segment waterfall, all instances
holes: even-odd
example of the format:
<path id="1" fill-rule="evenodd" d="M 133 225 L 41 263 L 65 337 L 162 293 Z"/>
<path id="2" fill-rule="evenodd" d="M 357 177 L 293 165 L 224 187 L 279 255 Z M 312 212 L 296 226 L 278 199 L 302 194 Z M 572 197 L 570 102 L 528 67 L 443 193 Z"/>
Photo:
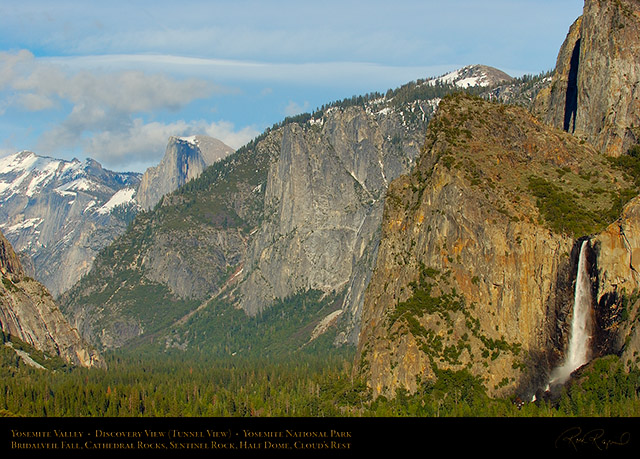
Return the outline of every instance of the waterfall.
<path id="1" fill-rule="evenodd" d="M 574 295 L 573 315 L 572 320 L 568 351 L 564 363 L 553 371 L 551 375 L 550 385 L 559 384 L 563 383 L 568 379 L 572 372 L 588 362 L 590 358 L 591 324 L 591 307 L 592 303 L 590 275 L 588 271 L 587 260 L 588 240 L 584 240 L 580 250 Z"/>

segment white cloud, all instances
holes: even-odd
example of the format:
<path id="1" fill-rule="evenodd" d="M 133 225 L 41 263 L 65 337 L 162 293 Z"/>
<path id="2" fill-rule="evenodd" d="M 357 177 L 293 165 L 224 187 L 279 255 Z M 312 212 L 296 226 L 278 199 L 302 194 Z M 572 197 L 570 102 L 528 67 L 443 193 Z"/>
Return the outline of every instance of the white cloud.
<path id="1" fill-rule="evenodd" d="M 228 122 L 223 121 L 221 122 L 213 122 L 207 125 L 205 124 L 203 129 L 195 125 L 192 129 L 192 133 L 195 134 L 202 132 L 210 136 L 218 139 L 235 149 L 237 149 L 245 144 L 261 133 L 253 127 L 245 127 L 237 131 L 233 124 Z"/>
<path id="2" fill-rule="evenodd" d="M 36 60 L 33 55 L 25 56 L 22 52 L 14 56 L 8 55 L 0 56 L 0 83 L 10 87 L 14 91 L 22 95 L 38 96 L 39 100 L 57 98 L 78 105 L 94 105 L 121 112 L 145 112 L 161 109 L 177 110 L 196 99 L 208 97 L 214 92 L 214 86 L 205 80 L 193 78 L 181 80 L 168 77 L 158 73 L 152 74 L 137 70 L 121 70 L 116 72 L 84 71 L 68 74 L 63 71 L 63 67 L 55 64 Z M 16 69 L 18 63 L 24 64 L 20 70 Z"/>
<path id="3" fill-rule="evenodd" d="M 136 118 L 126 129 L 110 130 L 103 130 L 80 140 L 82 149 L 88 154 L 108 167 L 120 169 L 129 165 L 135 164 L 141 170 L 148 166 L 157 164 L 165 150 L 169 136 L 210 135 L 237 149 L 259 134 L 258 130 L 248 127 L 237 130 L 233 124 L 226 122 L 219 122 L 189 121 L 179 120 L 171 123 L 153 122 L 145 123 L 141 118 Z M 56 133 L 60 138 L 50 139 L 53 145 L 60 142 L 69 142 L 76 138 L 64 138 L 69 133 L 63 132 Z"/>
<path id="4" fill-rule="evenodd" d="M 40 111 L 50 109 L 56 106 L 56 101 L 47 95 L 31 93 L 27 93 L 25 94 L 20 94 L 16 99 L 21 106 L 28 111 Z"/>
<path id="5" fill-rule="evenodd" d="M 125 163 L 135 157 L 135 162 L 155 161 L 164 150 L 168 137 L 183 132 L 186 127 L 186 123 L 180 122 L 165 124 L 157 122 L 145 123 L 140 119 L 135 119 L 129 128 L 125 130 L 99 132 L 84 141 L 84 150 L 88 152 L 95 158 L 102 162 L 113 164 Z"/>
<path id="6" fill-rule="evenodd" d="M 159 160 L 171 135 L 207 134 L 237 148 L 258 135 L 257 129 L 247 127 L 237 128 L 229 122 L 193 121 L 201 118 L 185 108 L 197 101 L 206 101 L 208 114 L 216 109 L 211 96 L 237 94 L 233 89 L 222 87 L 212 81 L 248 82 L 262 86 L 261 97 L 272 96 L 272 84 L 336 85 L 345 80 L 362 81 L 366 78 L 392 78 L 412 72 L 418 77 L 425 76 L 425 70 L 390 67 L 364 63 L 337 62 L 319 63 L 269 63 L 196 58 L 165 55 L 127 55 L 83 56 L 60 58 L 36 58 L 28 50 L 15 53 L 0 53 L 0 111 L 6 113 L 11 109 L 52 116 L 46 128 L 40 131 L 35 147 L 37 152 L 54 156 L 73 151 L 99 160 L 107 167 L 126 167 L 130 164 L 154 163 Z M 310 102 L 291 101 L 280 109 L 286 117 L 310 110 Z M 439 69 L 432 74 L 445 73 Z M 403 76 L 398 81 L 409 80 Z"/>
<path id="7" fill-rule="evenodd" d="M 26 50 L 21 50 L 16 53 L 0 52 L 0 90 L 1 90 L 15 82 L 18 75 L 22 72 L 21 68 L 25 65 L 29 65 L 33 63 L 34 57 L 32 53 Z"/>
<path id="8" fill-rule="evenodd" d="M 55 108 L 57 116 L 62 111 L 62 118 L 40 135 L 37 144 L 38 153 L 53 154 L 78 149 L 109 167 L 124 166 L 134 163 L 157 162 L 164 152 L 167 140 L 172 135 L 207 134 L 218 138 L 236 149 L 258 133 L 252 128 L 237 129 L 230 123 L 220 122 L 208 123 L 201 121 L 159 121 L 155 119 L 163 113 L 177 112 L 197 100 L 209 99 L 219 89 L 211 82 L 198 78 L 175 78 L 159 73 L 122 69 L 105 73 L 97 68 L 80 70 L 54 62 L 38 60 L 28 50 L 15 53 L 0 53 L 0 115 L 11 108 L 32 112 L 40 112 Z"/>

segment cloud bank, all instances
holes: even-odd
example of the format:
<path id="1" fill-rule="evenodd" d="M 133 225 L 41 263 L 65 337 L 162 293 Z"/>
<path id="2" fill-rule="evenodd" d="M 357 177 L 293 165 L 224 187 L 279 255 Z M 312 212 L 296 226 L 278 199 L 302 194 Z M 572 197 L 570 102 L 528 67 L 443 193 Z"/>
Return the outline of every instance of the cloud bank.
<path id="1" fill-rule="evenodd" d="M 210 122 L 189 120 L 158 121 L 153 118 L 163 113 L 177 113 L 195 101 L 208 99 L 222 90 L 209 81 L 197 78 L 174 78 L 163 74 L 134 70 L 99 71 L 95 70 L 71 70 L 66 66 L 39 60 L 29 51 L 23 50 L 15 53 L 0 52 L 0 110 L 4 113 L 11 109 L 30 113 L 50 111 L 55 114 L 64 113 L 63 118 L 40 134 L 37 144 L 38 152 L 55 154 L 62 151 L 79 150 L 109 166 L 126 166 L 130 164 L 155 163 L 164 151 L 169 135 L 211 134 L 236 149 L 256 135 L 256 131 L 245 127 L 237 131 L 229 121 Z"/>

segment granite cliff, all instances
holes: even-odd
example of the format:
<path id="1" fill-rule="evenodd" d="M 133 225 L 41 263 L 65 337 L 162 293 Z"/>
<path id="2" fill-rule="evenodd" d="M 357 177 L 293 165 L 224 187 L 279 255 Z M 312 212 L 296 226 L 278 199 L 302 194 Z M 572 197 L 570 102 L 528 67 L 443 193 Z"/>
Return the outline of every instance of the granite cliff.
<path id="1" fill-rule="evenodd" d="M 136 192 L 136 200 L 143 210 L 150 210 L 165 195 L 175 190 L 188 181 L 197 177 L 210 165 L 233 152 L 233 149 L 217 139 L 206 136 L 194 136 L 190 137 L 170 137 L 167 146 L 164 157 L 159 164 L 146 170 L 142 177 Z"/>
<path id="2" fill-rule="evenodd" d="M 306 126 L 291 124 L 284 128 L 278 158 L 269 167 L 264 194 L 264 220 L 250 241 L 244 264 L 244 276 L 237 291 L 238 303 L 247 313 L 254 315 L 277 298 L 285 298 L 300 291 L 319 290 L 328 293 L 344 293 L 345 298 L 340 310 L 357 316 L 370 271 L 371 260 L 375 259 L 384 199 L 388 183 L 401 173 L 408 171 L 418 153 L 425 119 L 421 118 L 414 123 L 404 123 L 399 111 L 382 112 L 355 107 L 343 109 L 333 109 Z"/>
<path id="3" fill-rule="evenodd" d="M 530 396 L 548 386 L 553 370 L 563 364 L 572 335 L 574 286 L 581 243 L 588 239 L 585 262 L 591 287 L 587 348 L 588 360 L 615 353 L 628 368 L 640 364 L 638 282 L 640 243 L 638 236 L 638 180 L 636 170 L 640 108 L 638 88 L 640 77 L 638 60 L 640 4 L 637 0 L 585 0 L 583 15 L 572 25 L 558 55 L 556 68 L 550 77 L 534 84 L 534 92 L 510 98 L 511 86 L 494 88 L 488 98 L 509 103 L 519 99 L 532 113 L 503 105 L 489 105 L 477 99 L 451 98 L 441 103 L 438 115 L 430 125 L 424 150 L 413 171 L 390 184 L 377 265 L 365 297 L 358 365 L 376 395 L 394 396 L 398 388 L 414 391 L 423 382 L 434 379 L 443 371 L 467 371 L 483 383 L 489 394 Z"/>
<path id="4" fill-rule="evenodd" d="M 54 300 L 44 286 L 26 275 L 15 252 L 6 238 L 0 232 L 0 272 L 2 276 L 2 283 L 0 287 L 0 329 L 3 335 L 3 342 L 8 339 L 10 345 L 15 338 L 49 356 L 59 357 L 72 364 L 90 367 L 103 367 L 104 363 L 99 355 L 82 340 L 77 330 L 70 327 Z"/>
<path id="5" fill-rule="evenodd" d="M 636 0 L 586 0 L 583 13 L 571 27 L 558 55 L 557 64 L 551 85 L 540 94 L 536 109 L 541 119 L 580 138 L 588 141 L 600 151 L 612 156 L 618 156 L 627 152 L 630 147 L 640 142 L 640 64 L 638 57 L 640 50 L 640 2 Z"/>
<path id="6" fill-rule="evenodd" d="M 440 370 L 467 371 L 482 381 L 490 395 L 531 394 L 544 383 L 550 372 L 562 359 L 569 336 L 568 322 L 572 309 L 572 284 L 575 273 L 577 239 L 616 231 L 616 226 L 605 229 L 620 213 L 619 203 L 635 189 L 632 183 L 598 151 L 565 132 L 547 127 L 524 109 L 457 95 L 443 100 L 428 129 L 424 150 L 412 172 L 391 183 L 386 201 L 381 240 L 375 271 L 365 297 L 359 346 L 360 368 L 376 395 L 394 396 L 399 387 L 413 392 L 421 382 L 434 379 Z M 603 243 L 594 242 L 600 257 L 611 259 L 612 254 Z M 595 315 L 608 317 L 610 327 L 620 323 L 620 317 L 600 311 Z M 614 347 L 599 340 L 600 352 L 611 352 Z M 600 261 L 601 278 L 609 277 L 610 269 Z M 626 278 L 633 269 L 626 265 Z"/>
<path id="7" fill-rule="evenodd" d="M 627 367 L 640 366 L 640 306 L 638 295 L 640 291 L 640 197 L 636 197 L 626 205 L 620 217 L 605 230 L 595 236 L 592 243 L 594 249 L 592 277 L 597 280 L 594 286 L 594 299 L 597 313 L 597 337 L 595 355 L 612 353 L 620 356 L 622 361 Z"/>

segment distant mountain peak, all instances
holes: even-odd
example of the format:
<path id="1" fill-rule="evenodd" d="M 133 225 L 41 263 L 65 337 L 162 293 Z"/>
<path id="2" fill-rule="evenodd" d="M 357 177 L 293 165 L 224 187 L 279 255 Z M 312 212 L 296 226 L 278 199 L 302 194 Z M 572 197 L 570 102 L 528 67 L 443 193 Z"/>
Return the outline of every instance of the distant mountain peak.
<path id="1" fill-rule="evenodd" d="M 24 150 L 0 159 L 0 228 L 27 266 L 33 266 L 33 274 L 53 295 L 57 295 L 68 288 L 87 271 L 96 252 L 110 241 L 108 234 L 119 234 L 125 229 L 129 216 L 126 209 L 114 209 L 133 193 L 140 179 L 140 174 L 112 172 L 93 159 L 68 161 L 39 155 L 31 151 Z M 117 215 L 111 215 L 112 210 L 119 211 Z"/>
<path id="2" fill-rule="evenodd" d="M 427 83 L 432 85 L 439 84 L 451 84 L 461 88 L 466 88 L 478 86 L 485 87 L 513 80 L 513 78 L 504 72 L 496 68 L 489 66 L 475 64 L 477 65 L 469 65 L 448 73 L 442 76 L 428 80 Z"/>
<path id="3" fill-rule="evenodd" d="M 142 177 L 136 196 L 137 201 L 143 209 L 150 209 L 166 194 L 175 190 L 190 180 L 197 177 L 210 165 L 232 153 L 235 150 L 217 139 L 202 135 L 195 135 L 186 137 L 170 136 L 165 154 L 160 163 L 156 166 L 148 168 Z"/>

